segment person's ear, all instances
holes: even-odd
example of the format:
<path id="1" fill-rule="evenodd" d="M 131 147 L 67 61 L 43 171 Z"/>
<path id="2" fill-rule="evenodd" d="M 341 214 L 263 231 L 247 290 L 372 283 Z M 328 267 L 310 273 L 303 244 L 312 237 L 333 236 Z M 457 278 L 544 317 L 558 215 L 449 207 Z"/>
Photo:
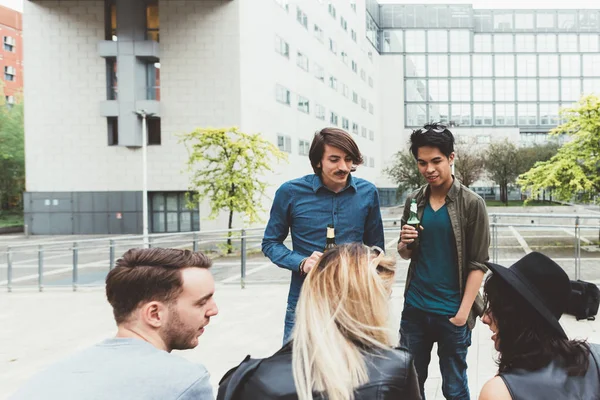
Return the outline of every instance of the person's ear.
<path id="1" fill-rule="evenodd" d="M 161 302 L 156 301 L 152 301 L 142 305 L 140 312 L 140 316 L 143 322 L 148 325 L 154 328 L 159 328 L 164 325 L 168 315 L 168 308 Z"/>

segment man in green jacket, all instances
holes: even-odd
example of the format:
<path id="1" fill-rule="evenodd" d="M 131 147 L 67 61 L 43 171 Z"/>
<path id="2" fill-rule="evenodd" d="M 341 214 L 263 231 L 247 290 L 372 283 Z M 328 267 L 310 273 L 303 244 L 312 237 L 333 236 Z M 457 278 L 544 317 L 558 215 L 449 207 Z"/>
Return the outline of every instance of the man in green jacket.
<path id="1" fill-rule="evenodd" d="M 400 329 L 400 344 L 410 350 L 414 358 L 422 396 L 425 400 L 424 389 L 433 343 L 437 342 L 442 380 L 442 390 L 446 399 L 470 400 L 467 378 L 466 358 L 476 317 L 482 313 L 483 304 L 479 291 L 483 277 L 487 269 L 484 263 L 489 260 L 488 250 L 490 242 L 489 224 L 484 200 L 459 182 L 452 174 L 451 167 L 455 159 L 453 134 L 442 124 L 430 124 L 414 131 L 411 136 L 411 151 L 415 158 L 420 172 L 429 183 L 407 196 L 397 249 L 402 258 L 411 260 L 405 287 L 405 300 Z M 421 227 L 418 231 L 408 223 L 412 198 L 417 202 L 417 213 Z M 414 249 L 407 248 L 418 236 L 419 240 Z"/>

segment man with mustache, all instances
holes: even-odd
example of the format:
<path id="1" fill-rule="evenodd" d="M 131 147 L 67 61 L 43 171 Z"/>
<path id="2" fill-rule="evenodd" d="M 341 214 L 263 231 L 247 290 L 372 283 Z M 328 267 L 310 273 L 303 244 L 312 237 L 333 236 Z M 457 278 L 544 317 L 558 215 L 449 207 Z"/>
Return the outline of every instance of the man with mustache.
<path id="1" fill-rule="evenodd" d="M 405 259 L 411 259 L 405 289 L 405 300 L 400 329 L 400 344 L 413 354 L 422 396 L 425 400 L 424 389 L 433 342 L 437 342 L 442 380 L 442 390 L 446 399 L 470 400 L 467 378 L 466 354 L 471 342 L 471 331 L 475 325 L 476 317 L 482 315 L 483 303 L 479 290 L 487 268 L 484 263 L 489 259 L 488 250 L 490 242 L 488 218 L 484 200 L 459 182 L 452 174 L 451 167 L 455 159 L 453 134 L 442 124 L 429 124 L 411 133 L 411 151 L 415 158 L 420 172 L 428 183 L 409 195 L 406 201 L 401 224 L 402 228 L 398 244 L 398 252 Z M 417 230 L 407 223 L 410 213 L 410 204 L 414 198 L 417 204 L 417 213 L 422 229 Z M 418 236 L 419 240 L 414 249 L 409 246 Z"/>
<path id="2" fill-rule="evenodd" d="M 309 151 L 309 157 L 314 173 L 300 178 L 285 182 L 276 192 L 262 243 L 262 252 L 276 265 L 290 270 L 292 275 L 288 297 L 283 340 L 284 344 L 289 340 L 294 324 L 296 305 L 304 278 L 316 264 L 322 254 L 326 241 L 326 228 L 328 224 L 334 224 L 336 244 L 360 242 L 370 246 L 376 245 L 384 250 L 384 237 L 377 189 L 371 182 L 350 175 L 364 160 L 353 138 L 343 130 L 335 128 L 325 128 L 316 132 Z M 283 244 L 291 229 L 292 248 L 290 249 Z"/>
<path id="3" fill-rule="evenodd" d="M 171 354 L 171 350 L 194 349 L 211 317 L 217 315 L 218 309 L 213 297 L 215 289 L 213 277 L 209 270 L 212 261 L 204 254 L 187 250 L 153 248 L 149 249 L 130 249 L 117 262 L 106 278 L 106 296 L 112 307 L 118 330 L 116 336 L 71 356 L 42 372 L 26 383 L 12 399 L 180 399 L 208 400 L 214 399 L 208 373 L 205 367 Z"/>

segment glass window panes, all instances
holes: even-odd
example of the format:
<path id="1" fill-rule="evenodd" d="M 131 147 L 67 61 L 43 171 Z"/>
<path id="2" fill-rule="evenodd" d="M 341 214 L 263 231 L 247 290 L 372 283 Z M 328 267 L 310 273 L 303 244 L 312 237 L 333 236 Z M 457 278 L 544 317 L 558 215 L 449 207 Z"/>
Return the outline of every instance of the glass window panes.
<path id="1" fill-rule="evenodd" d="M 275 38 L 275 48 L 276 52 L 277 52 L 285 57 L 289 58 L 289 44 L 284 40 L 280 37 L 276 35 Z"/>
<path id="2" fill-rule="evenodd" d="M 179 231 L 182 232 L 188 232 L 192 230 L 191 223 L 191 213 L 189 212 L 184 212 L 180 213 L 180 226 Z"/>
<path id="3" fill-rule="evenodd" d="M 512 126 L 516 124 L 515 115 L 515 103 L 505 104 L 498 104 L 498 102 L 495 106 L 495 124 L 503 126 Z"/>
<path id="4" fill-rule="evenodd" d="M 479 104 L 475 103 L 473 106 L 473 125 L 493 125 L 493 104 Z"/>
<path id="5" fill-rule="evenodd" d="M 408 79 L 404 82 L 406 82 L 406 101 L 425 101 L 425 81 L 418 79 Z"/>
<path id="6" fill-rule="evenodd" d="M 456 126 L 467 126 L 471 125 L 471 105 L 468 103 L 451 103 L 451 119 L 450 123 L 454 124 Z"/>
<path id="7" fill-rule="evenodd" d="M 583 31 L 598 31 L 598 16 L 596 10 L 580 10 L 579 15 L 579 29 Z"/>
<path id="8" fill-rule="evenodd" d="M 536 15 L 536 25 L 537 29 L 548 30 L 554 30 L 556 27 L 555 18 L 557 13 L 551 12 L 538 12 Z"/>
<path id="9" fill-rule="evenodd" d="M 557 52 L 557 35 L 553 34 L 537 34 L 537 52 Z"/>
<path id="10" fill-rule="evenodd" d="M 491 79 L 473 79 L 473 101 L 493 101 L 493 84 Z"/>
<path id="11" fill-rule="evenodd" d="M 159 213 L 153 213 L 152 216 L 152 232 L 158 233 L 165 232 L 165 215 L 164 211 Z"/>
<path id="12" fill-rule="evenodd" d="M 471 56 L 467 55 L 454 55 L 450 57 L 450 76 L 471 76 Z"/>
<path id="13" fill-rule="evenodd" d="M 165 200 L 163 195 L 161 194 L 152 194 L 151 202 L 152 204 L 152 210 L 155 211 L 164 211 L 165 209 Z"/>
<path id="14" fill-rule="evenodd" d="M 517 55 L 517 76 L 536 76 L 537 72 L 537 57 L 534 55 Z"/>
<path id="15" fill-rule="evenodd" d="M 383 36 L 383 42 L 382 47 L 383 52 L 403 52 L 403 30 L 392 30 L 390 31 L 384 31 Z"/>
<path id="16" fill-rule="evenodd" d="M 488 34 L 475 34 L 474 37 L 474 51 L 477 52 L 491 52 L 492 50 L 492 35 Z"/>
<path id="17" fill-rule="evenodd" d="M 584 54 L 582 62 L 583 70 L 583 76 L 600 76 L 600 54 Z M 585 85 L 584 88 L 585 90 Z"/>
<path id="18" fill-rule="evenodd" d="M 537 125 L 537 104 L 533 103 L 517 103 L 518 119 L 518 125 Z"/>
<path id="19" fill-rule="evenodd" d="M 558 55 L 549 55 L 543 54 L 539 56 L 539 76 L 547 77 L 556 77 L 559 75 L 558 70 Z"/>
<path id="20" fill-rule="evenodd" d="M 456 79 L 451 81 L 451 101 L 471 101 L 471 81 L 467 79 Z"/>
<path id="21" fill-rule="evenodd" d="M 445 53 L 448 52 L 448 32 L 445 30 L 427 30 L 427 40 L 428 52 L 441 52 Z"/>
<path id="22" fill-rule="evenodd" d="M 515 52 L 535 52 L 535 36 L 530 34 L 515 34 Z"/>
<path id="23" fill-rule="evenodd" d="M 537 101 L 537 83 L 536 79 L 518 79 L 517 82 L 517 101 Z"/>
<path id="24" fill-rule="evenodd" d="M 491 10 L 474 10 L 475 27 L 475 31 L 488 31 L 492 30 L 493 25 L 492 24 L 492 14 Z"/>
<path id="25" fill-rule="evenodd" d="M 449 119 L 449 105 L 446 103 L 433 103 L 429 105 L 429 120 L 444 123 L 448 123 Z"/>
<path id="26" fill-rule="evenodd" d="M 493 72 L 492 63 L 492 55 L 482 55 L 474 54 L 472 58 L 473 62 L 473 67 L 472 65 L 473 72 L 473 76 L 479 77 L 480 76 L 492 76 L 492 70 Z"/>
<path id="27" fill-rule="evenodd" d="M 539 97 L 540 101 L 559 101 L 559 91 L 558 89 L 559 83 L 557 79 L 539 79 Z"/>
<path id="28" fill-rule="evenodd" d="M 533 12 L 515 12 L 515 29 L 520 30 L 533 30 L 535 26 L 534 23 L 534 16 Z"/>
<path id="29" fill-rule="evenodd" d="M 561 55 L 561 76 L 581 76 L 581 55 Z"/>
<path id="30" fill-rule="evenodd" d="M 509 11 L 495 11 L 493 16 L 494 26 L 494 30 L 499 31 L 513 31 L 513 13 Z"/>
<path id="31" fill-rule="evenodd" d="M 515 79 L 495 79 L 495 95 L 496 101 L 515 101 Z"/>
<path id="32" fill-rule="evenodd" d="M 584 79 L 583 80 L 583 94 L 593 94 L 600 95 L 600 79 L 598 78 L 586 78 Z"/>
<path id="33" fill-rule="evenodd" d="M 514 66 L 515 60 L 514 55 L 494 55 L 495 69 L 495 76 L 500 77 L 511 77 L 515 75 L 515 70 Z"/>
<path id="34" fill-rule="evenodd" d="M 574 34 L 559 34 L 558 37 L 558 48 L 559 52 L 578 52 L 578 35 Z"/>
<path id="35" fill-rule="evenodd" d="M 178 230 L 178 213 L 174 212 L 170 212 L 166 213 L 166 231 L 169 232 L 177 232 Z"/>
<path id="36" fill-rule="evenodd" d="M 598 34 L 580 34 L 579 39 L 580 37 L 580 52 L 599 52 L 598 42 L 598 38 L 599 38 Z"/>
<path id="37" fill-rule="evenodd" d="M 471 47 L 470 45 L 471 41 L 471 36 L 470 31 L 466 30 L 450 30 L 450 52 L 471 52 Z"/>
<path id="38" fill-rule="evenodd" d="M 426 112 L 426 108 L 425 104 L 407 104 L 406 122 L 407 126 L 415 126 L 422 127 L 426 123 L 427 117 Z"/>
<path id="39" fill-rule="evenodd" d="M 562 31 L 575 31 L 577 26 L 576 19 L 577 16 L 576 11 L 561 10 L 557 15 L 558 29 Z"/>
<path id="40" fill-rule="evenodd" d="M 581 81 L 578 77 L 577 79 L 562 79 L 560 84 L 561 86 L 561 101 L 577 101 L 581 96 L 582 91 L 581 90 Z"/>
<path id="41" fill-rule="evenodd" d="M 407 78 L 408 77 L 426 77 L 426 57 L 423 55 L 411 55 L 404 58 L 406 63 L 405 68 Z"/>
<path id="42" fill-rule="evenodd" d="M 425 31 L 419 30 L 406 30 L 405 33 L 406 52 L 419 52 L 423 53 L 426 49 L 425 44 Z"/>
<path id="43" fill-rule="evenodd" d="M 448 80 L 444 79 L 430 79 L 428 83 L 429 85 L 429 94 L 428 101 L 448 101 Z"/>
<path id="44" fill-rule="evenodd" d="M 514 52 L 514 44 L 513 42 L 514 38 L 512 34 L 495 34 L 493 39 L 494 43 L 494 52 Z"/>
<path id="45" fill-rule="evenodd" d="M 448 77 L 448 55 L 428 55 L 428 75 L 431 77 Z"/>
<path id="46" fill-rule="evenodd" d="M 177 193 L 167 193 L 166 196 L 166 207 L 167 211 L 177 211 L 178 209 L 178 197 Z"/>
<path id="47" fill-rule="evenodd" d="M 540 120 L 540 125 L 558 125 L 558 117 L 559 103 L 541 103 L 539 107 Z"/>

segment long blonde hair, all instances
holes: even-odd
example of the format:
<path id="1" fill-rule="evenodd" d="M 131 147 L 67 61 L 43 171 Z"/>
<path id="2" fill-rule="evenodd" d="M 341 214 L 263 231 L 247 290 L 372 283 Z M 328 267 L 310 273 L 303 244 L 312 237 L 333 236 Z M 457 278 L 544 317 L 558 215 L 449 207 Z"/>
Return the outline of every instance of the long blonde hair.
<path id="1" fill-rule="evenodd" d="M 297 393 L 300 400 L 313 400 L 312 391 L 323 392 L 329 400 L 346 400 L 354 398 L 354 390 L 368 381 L 367 369 L 361 349 L 386 349 L 391 347 L 391 335 L 387 325 L 389 313 L 388 301 L 395 272 L 395 260 L 384 256 L 362 244 L 346 244 L 327 251 L 308 275 L 303 285 L 296 311 L 296 320 L 293 336 L 292 366 Z"/>

